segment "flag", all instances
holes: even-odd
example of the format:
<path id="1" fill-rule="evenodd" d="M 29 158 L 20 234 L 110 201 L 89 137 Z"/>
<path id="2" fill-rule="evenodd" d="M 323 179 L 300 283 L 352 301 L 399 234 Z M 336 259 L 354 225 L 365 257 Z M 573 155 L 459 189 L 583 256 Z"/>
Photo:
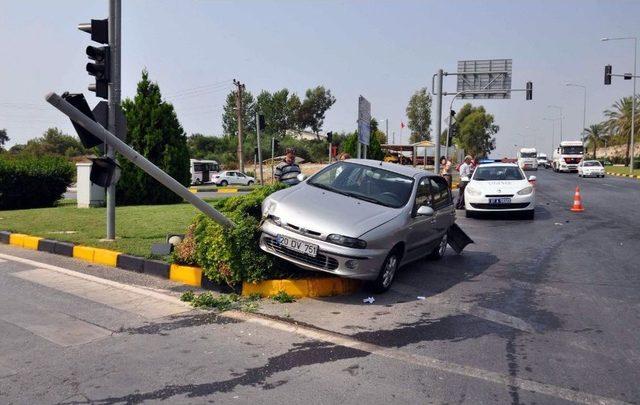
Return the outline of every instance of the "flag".
<path id="1" fill-rule="evenodd" d="M 402 130 L 405 126 L 404 122 L 401 121 L 401 128 Z"/>

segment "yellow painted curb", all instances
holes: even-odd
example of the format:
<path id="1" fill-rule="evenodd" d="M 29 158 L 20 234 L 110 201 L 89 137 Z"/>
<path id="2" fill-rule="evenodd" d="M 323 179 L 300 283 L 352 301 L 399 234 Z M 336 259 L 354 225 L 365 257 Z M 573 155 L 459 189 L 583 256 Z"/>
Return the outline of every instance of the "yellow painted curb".
<path id="1" fill-rule="evenodd" d="M 22 247 L 25 248 L 33 250 L 38 250 L 39 241 L 43 238 L 33 236 L 25 235 L 23 239 L 23 243 Z"/>
<path id="2" fill-rule="evenodd" d="M 170 268 L 169 277 L 170 280 L 193 286 L 198 287 L 202 286 L 202 269 L 198 267 L 178 265 L 176 264 L 171 264 Z"/>
<path id="3" fill-rule="evenodd" d="M 92 262 L 94 261 L 95 248 L 85 246 L 77 245 L 73 247 L 73 257 L 76 258 L 87 261 Z"/>
<path id="4" fill-rule="evenodd" d="M 336 277 L 327 277 L 325 278 L 316 278 L 292 280 L 267 280 L 256 283 L 243 282 L 242 295 L 247 296 L 251 294 L 259 294 L 264 297 L 272 296 L 277 294 L 281 291 L 298 298 L 305 297 L 325 297 L 329 296 L 349 294 L 357 291 L 360 286 L 360 281 Z"/>
<path id="5" fill-rule="evenodd" d="M 238 191 L 238 189 L 232 188 L 220 188 L 216 190 L 218 191 L 216 192 L 221 193 L 237 193 Z"/>
<path id="6" fill-rule="evenodd" d="M 24 238 L 28 236 L 27 235 L 14 233 L 11 233 L 10 236 L 10 242 L 9 240 L 10 245 L 19 246 L 19 247 L 23 247 L 24 243 Z"/>
<path id="7" fill-rule="evenodd" d="M 120 252 L 113 251 L 105 249 L 98 248 L 94 248 L 93 262 L 99 264 L 105 265 L 113 267 L 116 267 L 117 263 L 117 258 Z M 75 254 L 75 248 L 74 250 L 74 256 Z"/>
<path id="8" fill-rule="evenodd" d="M 198 189 L 194 187 L 190 187 L 189 190 L 191 193 L 195 193 L 194 194 L 198 192 Z"/>

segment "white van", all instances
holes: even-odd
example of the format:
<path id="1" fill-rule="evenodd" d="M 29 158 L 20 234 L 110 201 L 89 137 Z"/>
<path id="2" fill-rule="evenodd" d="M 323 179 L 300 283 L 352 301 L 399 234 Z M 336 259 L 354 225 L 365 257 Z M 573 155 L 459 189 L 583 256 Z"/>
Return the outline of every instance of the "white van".
<path id="1" fill-rule="evenodd" d="M 538 168 L 537 150 L 534 148 L 521 148 L 518 153 L 518 166 L 523 170 L 537 170 Z"/>
<path id="2" fill-rule="evenodd" d="M 213 160 L 190 159 L 190 163 L 191 183 L 193 185 L 203 184 L 212 182 L 212 174 L 220 171 L 220 166 L 218 162 Z"/>

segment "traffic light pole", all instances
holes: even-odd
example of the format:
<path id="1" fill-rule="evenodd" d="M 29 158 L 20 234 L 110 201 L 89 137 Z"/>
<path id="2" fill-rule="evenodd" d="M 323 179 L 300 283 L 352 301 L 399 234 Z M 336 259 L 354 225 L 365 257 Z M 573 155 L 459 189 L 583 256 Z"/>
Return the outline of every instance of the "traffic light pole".
<path id="1" fill-rule="evenodd" d="M 435 136 L 434 138 L 435 142 L 434 151 L 435 149 L 434 158 L 434 172 L 439 174 L 440 170 L 440 145 L 442 105 L 442 100 L 443 70 L 439 69 L 436 75 L 436 79 L 435 83 L 436 89 L 436 101 L 435 124 Z"/>
<path id="2" fill-rule="evenodd" d="M 123 128 L 119 128 L 118 116 L 121 100 L 121 0 L 109 0 L 109 26 L 108 30 L 110 55 L 111 60 L 110 67 L 110 82 L 108 90 L 108 130 L 112 133 L 119 137 Z M 116 194 L 116 186 L 114 182 L 107 188 L 106 197 L 106 240 L 115 240 L 115 230 L 116 220 L 115 216 Z M 107 156 L 115 160 L 115 149 L 108 144 L 105 144 Z"/>
<path id="3" fill-rule="evenodd" d="M 45 100 L 67 116 L 73 121 L 104 142 L 110 145 L 113 150 L 119 153 L 159 182 L 191 204 L 222 226 L 231 228 L 236 227 L 234 223 L 177 181 L 152 163 L 143 156 L 117 137 L 112 133 L 90 118 L 60 96 L 54 93 L 49 93 L 45 98 Z"/>
<path id="4" fill-rule="evenodd" d="M 264 186 L 263 170 L 262 153 L 261 149 L 260 126 L 259 112 L 257 110 L 256 112 L 256 123 L 257 145 L 257 158 L 259 162 L 259 172 L 260 184 Z"/>

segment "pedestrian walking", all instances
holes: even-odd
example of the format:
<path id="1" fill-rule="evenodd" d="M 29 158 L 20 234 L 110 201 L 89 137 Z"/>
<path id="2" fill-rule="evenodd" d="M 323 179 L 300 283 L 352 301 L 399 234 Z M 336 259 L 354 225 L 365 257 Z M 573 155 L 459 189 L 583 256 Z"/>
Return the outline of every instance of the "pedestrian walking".
<path id="1" fill-rule="evenodd" d="M 301 174 L 301 170 L 299 166 L 295 161 L 295 152 L 296 152 L 294 148 L 286 148 L 286 154 L 284 160 L 277 165 L 275 169 L 274 176 L 276 180 L 285 184 L 290 185 L 294 185 L 299 183 L 298 175 Z"/>
<path id="2" fill-rule="evenodd" d="M 470 180 L 471 174 L 471 166 L 472 158 L 470 155 L 466 155 L 464 161 L 460 166 L 459 172 L 460 176 L 459 193 L 457 202 L 456 207 L 458 209 L 465 209 L 464 192 L 465 189 Z"/>
<path id="3" fill-rule="evenodd" d="M 451 169 L 452 163 L 448 160 L 446 156 L 442 156 L 440 160 L 440 175 L 444 177 L 447 181 L 449 186 L 450 189 L 452 185 L 452 180 Z"/>

